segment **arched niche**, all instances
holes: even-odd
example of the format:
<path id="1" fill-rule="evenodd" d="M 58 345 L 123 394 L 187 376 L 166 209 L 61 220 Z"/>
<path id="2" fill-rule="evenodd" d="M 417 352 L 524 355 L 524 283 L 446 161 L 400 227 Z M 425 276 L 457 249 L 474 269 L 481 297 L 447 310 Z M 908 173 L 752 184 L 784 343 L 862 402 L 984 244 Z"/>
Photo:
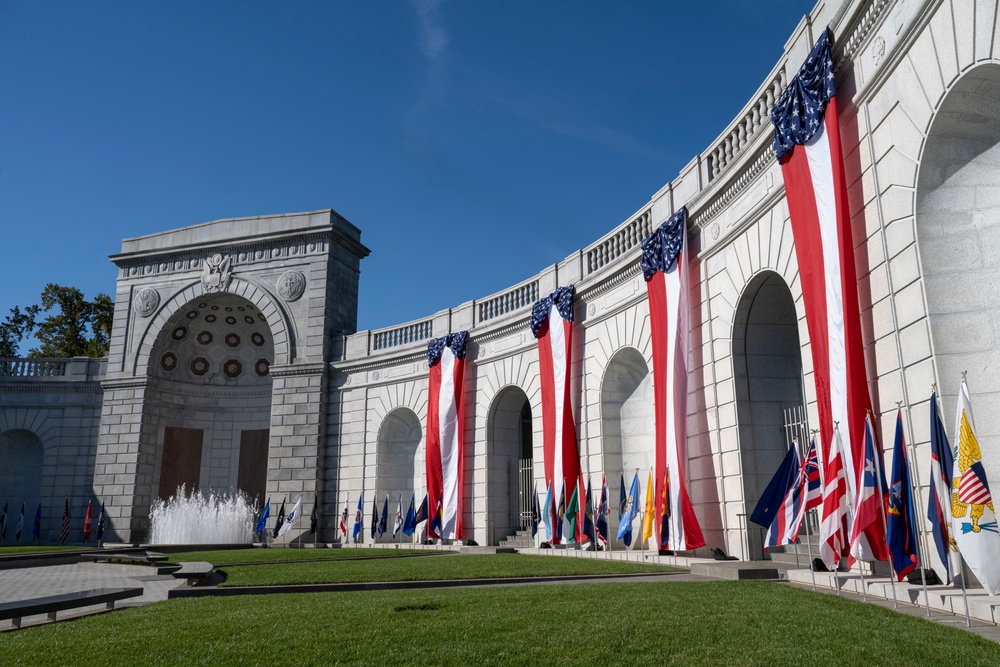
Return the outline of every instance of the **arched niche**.
<path id="1" fill-rule="evenodd" d="M 21 505 L 24 502 L 26 531 L 22 538 L 31 537 L 30 524 L 39 501 L 44 461 L 44 448 L 39 438 L 32 432 L 20 428 L 0 434 L 0 503 L 9 503 L 8 512 L 8 537 L 13 537 L 12 527 L 16 527 Z"/>
<path id="2" fill-rule="evenodd" d="M 616 506 L 618 499 L 617 490 L 623 477 L 627 489 L 638 468 L 641 487 L 646 484 L 648 472 L 655 464 L 655 413 L 652 375 L 641 353 L 634 348 L 626 347 L 617 351 L 608 363 L 601 386 L 601 426 L 605 471 L 608 481 L 611 505 Z M 613 508 L 608 518 L 612 541 L 617 531 L 617 511 Z M 641 539 L 633 537 L 633 548 L 641 548 Z"/>
<path id="3" fill-rule="evenodd" d="M 532 449 L 532 414 L 528 397 L 520 387 L 508 386 L 499 391 L 490 407 L 487 422 L 487 435 L 489 458 L 487 487 L 488 523 L 488 538 L 493 545 L 518 531 L 530 528 L 531 496 L 533 488 Z"/>
<path id="4" fill-rule="evenodd" d="M 946 95 L 934 117 L 922 151 L 916 193 L 916 225 L 921 274 L 923 278 L 934 356 L 946 414 L 953 414 L 962 371 L 968 371 L 968 383 L 975 412 L 976 430 L 989 480 L 1000 480 L 1000 375 L 995 371 L 1000 365 L 1000 65 L 990 64 L 977 67 L 964 74 Z"/>
<path id="5" fill-rule="evenodd" d="M 267 318 L 245 297 L 224 293 L 200 296 L 175 310 L 150 349 L 147 365 L 148 385 L 144 409 L 151 436 L 156 442 L 152 495 L 164 499 L 174 494 L 178 486 L 217 492 L 242 491 L 262 505 L 266 496 L 272 385 L 270 368 L 274 361 L 274 341 Z M 290 470 L 270 470 L 275 480 L 290 479 Z M 287 409 L 298 410 L 294 404 Z"/>
<path id="6" fill-rule="evenodd" d="M 416 504 L 421 502 L 424 487 L 423 474 L 423 455 L 421 447 L 423 432 L 419 418 L 411 409 L 401 407 L 393 410 L 385 417 L 378 431 L 376 455 L 376 482 L 375 486 L 378 510 L 381 514 L 387 493 L 389 497 L 389 517 L 383 541 L 390 541 L 397 503 L 401 495 L 404 517 L 412 494 L 416 494 Z M 366 515 L 366 528 L 368 522 L 371 518 Z M 366 511 L 370 513 L 370 507 L 366 506 Z"/>
<path id="7" fill-rule="evenodd" d="M 801 353 L 795 304 L 789 288 L 779 274 L 767 270 L 753 278 L 742 295 L 736 310 L 733 331 L 733 356 L 744 507 L 747 517 L 753 511 L 763 491 L 778 468 L 788 449 L 784 426 L 784 411 L 804 404 Z M 747 521 L 747 544 L 750 560 L 767 558 L 762 546 L 765 530 Z"/>

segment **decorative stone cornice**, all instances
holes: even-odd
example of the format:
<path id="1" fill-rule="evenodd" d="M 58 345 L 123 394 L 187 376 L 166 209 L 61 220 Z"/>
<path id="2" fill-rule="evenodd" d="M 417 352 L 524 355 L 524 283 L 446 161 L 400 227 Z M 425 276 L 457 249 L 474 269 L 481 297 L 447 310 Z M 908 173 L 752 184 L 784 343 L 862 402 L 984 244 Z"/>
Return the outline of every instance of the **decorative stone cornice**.
<path id="1" fill-rule="evenodd" d="M 280 378 L 300 376 L 325 376 L 328 372 L 328 364 L 324 362 L 308 362 L 288 365 L 272 365 L 270 368 L 270 374 L 272 378 Z"/>

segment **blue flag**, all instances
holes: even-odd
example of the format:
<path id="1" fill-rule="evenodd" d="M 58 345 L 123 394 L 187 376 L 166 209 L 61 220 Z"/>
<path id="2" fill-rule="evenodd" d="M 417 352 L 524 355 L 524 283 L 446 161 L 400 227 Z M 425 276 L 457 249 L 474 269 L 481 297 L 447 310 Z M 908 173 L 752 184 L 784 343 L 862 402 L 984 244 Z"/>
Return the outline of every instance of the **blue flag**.
<path id="1" fill-rule="evenodd" d="M 389 497 L 387 493 L 385 500 L 381 516 L 378 523 L 378 536 L 381 537 L 387 532 L 387 520 L 389 508 Z"/>
<path id="2" fill-rule="evenodd" d="M 902 581 L 906 575 L 916 568 L 918 561 L 911 486 L 900 410 L 897 417 L 887 517 L 887 540 L 892 566 L 898 581 Z"/>
<path id="3" fill-rule="evenodd" d="M 620 505 L 620 522 L 617 539 L 623 541 L 627 547 L 631 546 L 632 538 L 632 523 L 642 508 L 639 499 L 639 490 L 638 471 L 634 476 L 628 496 L 626 497 L 624 491 L 624 481 L 622 477 L 622 501 Z"/>
<path id="4" fill-rule="evenodd" d="M 414 522 L 414 527 L 427 520 L 428 512 L 428 497 L 426 493 L 425 496 L 415 515 Z"/>
<path id="5" fill-rule="evenodd" d="M 42 505 L 39 501 L 36 511 L 33 526 L 32 535 L 35 540 L 39 540 L 40 538 L 41 521 Z"/>
<path id="6" fill-rule="evenodd" d="M 794 448 L 790 448 L 768 485 L 763 492 L 749 518 L 753 522 L 765 528 L 770 528 L 774 520 L 774 516 L 781 506 L 788 491 L 796 480 L 798 473 L 798 458 Z"/>
<path id="7" fill-rule="evenodd" d="M 551 542 L 553 535 L 552 514 L 553 510 L 552 501 L 552 486 L 550 482 L 547 486 L 547 490 L 544 502 L 542 506 L 541 515 L 541 519 L 546 531 L 546 541 Z"/>
<path id="8" fill-rule="evenodd" d="M 596 545 L 597 541 L 594 521 L 594 517 L 592 501 L 592 492 L 590 479 L 588 478 L 585 502 L 586 506 L 584 510 L 584 517 L 583 534 L 590 539 L 591 543 Z"/>
<path id="9" fill-rule="evenodd" d="M 415 514 L 415 494 L 411 494 L 411 501 L 408 510 L 404 519 L 402 530 L 408 537 L 412 537 L 416 527 Z"/>
<path id="10" fill-rule="evenodd" d="M 266 524 L 270 514 L 270 498 L 268 497 L 265 505 L 261 512 L 261 513 L 256 524 L 256 533 L 263 535 L 266 528 Z M 102 506 L 102 514 L 103 512 L 103 504 Z"/>
<path id="11" fill-rule="evenodd" d="M 531 529 L 533 538 L 537 535 L 538 527 L 541 520 L 541 513 L 537 491 L 537 486 L 533 486 L 532 503 Z"/>
<path id="12" fill-rule="evenodd" d="M 596 527 L 598 539 L 604 544 L 608 544 L 609 534 L 609 528 L 607 518 L 609 514 L 609 503 L 607 482 L 606 477 L 602 477 L 602 488 L 600 501 L 596 523 Z"/>
<path id="13" fill-rule="evenodd" d="M 434 515 L 429 524 L 428 529 L 429 533 L 435 537 L 439 537 L 442 527 L 442 518 L 443 494 L 440 494 Z"/>
<path id="14" fill-rule="evenodd" d="M 363 492 L 359 497 L 353 529 L 352 537 L 356 541 L 363 531 Z"/>
<path id="15" fill-rule="evenodd" d="M 929 491 L 930 495 L 927 514 L 938 555 L 945 570 L 945 582 L 950 584 L 952 580 L 949 553 L 950 542 L 949 529 L 949 518 L 951 514 L 953 469 L 954 465 L 953 453 L 943 424 L 940 417 L 936 393 L 932 393 L 930 411 L 931 457 L 930 487 Z"/>

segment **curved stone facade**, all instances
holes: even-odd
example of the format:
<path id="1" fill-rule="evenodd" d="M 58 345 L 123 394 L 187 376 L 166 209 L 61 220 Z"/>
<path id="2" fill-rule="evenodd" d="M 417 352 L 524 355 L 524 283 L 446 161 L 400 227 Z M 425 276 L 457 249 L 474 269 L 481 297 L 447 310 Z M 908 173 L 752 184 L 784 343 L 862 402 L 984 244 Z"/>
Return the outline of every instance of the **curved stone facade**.
<path id="1" fill-rule="evenodd" d="M 621 473 L 648 466 L 652 451 L 649 369 L 652 365 L 646 294 L 638 264 L 640 240 L 683 204 L 690 210 L 691 298 L 687 463 L 690 494 L 709 545 L 746 558 L 760 557 L 760 536 L 744 520 L 785 447 L 781 431 L 783 410 L 802 405 L 811 422 L 816 420 L 809 337 L 781 172 L 771 146 L 770 108 L 825 26 L 833 31 L 842 136 L 861 296 L 862 327 L 872 396 L 882 441 L 890 443 L 897 401 L 902 401 L 908 438 L 917 445 L 918 483 L 927 484 L 929 388 L 938 383 L 946 416 L 954 407 L 960 370 L 968 370 L 988 471 L 1000 477 L 1000 388 L 990 370 L 998 349 L 1000 303 L 993 281 L 992 241 L 1000 216 L 994 150 L 1000 143 L 1000 47 L 996 6 L 960 1 L 849 0 L 821 4 L 798 25 L 771 73 L 729 126 L 634 215 L 599 240 L 505 291 L 387 329 L 354 333 L 359 261 L 367 252 L 356 229 L 331 212 L 211 223 L 125 242 L 120 256 L 115 331 L 105 376 L 100 433 L 93 448 L 93 487 L 73 494 L 109 499 L 113 528 L 122 540 L 140 537 L 156 483 L 163 439 L 149 399 L 158 340 L 184 309 L 213 294 L 240 295 L 266 319 L 272 346 L 267 492 L 276 497 L 304 495 L 304 513 L 319 499 L 323 539 L 334 539 L 336 520 L 346 503 L 353 509 L 359 494 L 407 494 L 406 479 L 421 480 L 427 400 L 427 339 L 466 328 L 470 334 L 466 384 L 465 524 L 472 540 L 493 544 L 517 528 L 527 486 L 542 479 L 541 414 L 537 351 L 527 323 L 532 302 L 562 285 L 576 285 L 576 350 L 572 386 L 583 470 L 597 483 L 605 473 L 613 490 Z M 8 391 L 22 380 L 5 376 L 0 384 L 6 415 Z"/>

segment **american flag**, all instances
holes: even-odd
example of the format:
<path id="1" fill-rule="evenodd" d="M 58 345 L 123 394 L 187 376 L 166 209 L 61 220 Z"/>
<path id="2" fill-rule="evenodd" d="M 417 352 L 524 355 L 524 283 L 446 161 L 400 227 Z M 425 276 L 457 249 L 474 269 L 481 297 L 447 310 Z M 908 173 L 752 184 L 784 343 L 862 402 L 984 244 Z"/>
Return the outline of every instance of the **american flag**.
<path id="1" fill-rule="evenodd" d="M 858 497 L 858 484 L 864 468 L 864 417 L 871 407 L 866 377 L 855 256 L 840 135 L 830 31 L 823 31 L 798 73 L 793 77 L 770 112 L 774 128 L 774 150 L 782 169 L 813 360 L 821 441 L 824 451 L 824 461 L 833 461 L 831 454 L 834 423 L 840 422 L 844 475 L 850 497 Z M 824 468 L 824 479 L 832 479 L 836 472 Z M 869 541 L 878 539 L 877 530 L 870 530 Z"/>
<path id="2" fill-rule="evenodd" d="M 657 541 L 661 549 L 690 550 L 706 545 L 687 492 L 685 474 L 687 462 L 686 447 L 689 314 L 689 267 L 686 246 L 687 209 L 682 207 L 641 242 L 642 255 L 640 262 L 646 284 L 650 314 L 650 330 L 653 366 L 655 453 L 654 499 L 661 497 L 666 486 L 667 505 L 658 504 L 654 509 L 656 516 L 653 525 L 658 534 Z"/>
<path id="3" fill-rule="evenodd" d="M 828 451 L 822 514 L 820 529 L 820 556 L 829 570 L 834 570 L 842 559 L 847 557 L 849 566 L 853 561 L 850 557 L 849 531 L 850 513 L 848 506 L 846 478 L 844 473 L 840 429 L 835 428 L 832 446 Z"/>
<path id="4" fill-rule="evenodd" d="M 62 517 L 62 523 L 60 543 L 62 546 L 67 540 L 69 535 L 70 523 L 68 497 L 65 501 L 64 511 Z"/>

